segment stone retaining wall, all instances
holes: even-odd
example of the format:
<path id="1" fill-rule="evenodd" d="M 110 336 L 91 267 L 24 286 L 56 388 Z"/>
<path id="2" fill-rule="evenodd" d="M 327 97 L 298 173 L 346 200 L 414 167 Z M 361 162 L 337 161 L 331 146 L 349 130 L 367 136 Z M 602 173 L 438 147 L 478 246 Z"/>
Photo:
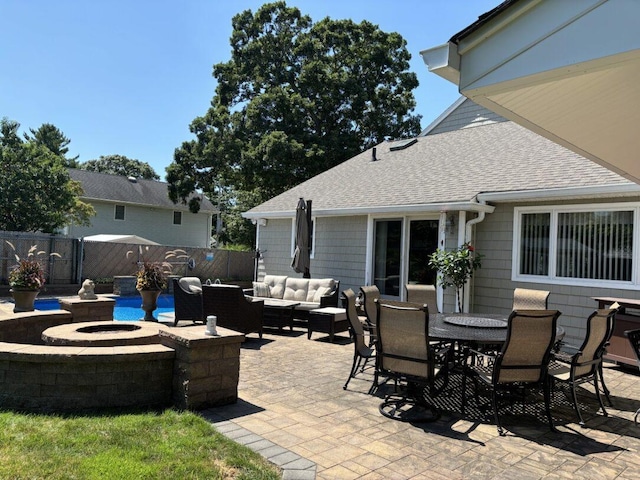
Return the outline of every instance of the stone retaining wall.
<path id="1" fill-rule="evenodd" d="M 198 409 L 236 402 L 239 376 L 239 360 L 240 346 L 245 337 L 240 333 L 218 327 L 220 336 L 206 336 L 204 325 L 169 326 L 157 323 L 159 343 L 148 345 L 97 347 L 48 346 L 41 341 L 42 332 L 49 327 L 76 322 L 71 312 L 62 310 L 12 313 L 0 303 L 0 408 L 22 409 L 32 411 L 53 411 L 66 412 L 90 409 L 137 406 L 164 406 L 173 404 L 179 408 Z"/>

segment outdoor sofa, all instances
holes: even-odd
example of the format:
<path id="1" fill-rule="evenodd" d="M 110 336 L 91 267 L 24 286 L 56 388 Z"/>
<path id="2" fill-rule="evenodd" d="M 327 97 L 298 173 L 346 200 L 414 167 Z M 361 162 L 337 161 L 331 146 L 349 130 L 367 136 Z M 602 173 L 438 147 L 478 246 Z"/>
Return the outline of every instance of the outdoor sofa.
<path id="1" fill-rule="evenodd" d="M 246 294 L 255 298 L 269 299 L 269 304 L 274 305 L 280 301 L 284 303 L 293 301 L 299 303 L 294 309 L 296 318 L 306 319 L 310 310 L 327 307 L 337 307 L 340 282 L 332 278 L 314 279 L 308 279 L 274 275 L 266 275 L 261 282 L 253 282 L 253 290 L 244 290 Z"/>

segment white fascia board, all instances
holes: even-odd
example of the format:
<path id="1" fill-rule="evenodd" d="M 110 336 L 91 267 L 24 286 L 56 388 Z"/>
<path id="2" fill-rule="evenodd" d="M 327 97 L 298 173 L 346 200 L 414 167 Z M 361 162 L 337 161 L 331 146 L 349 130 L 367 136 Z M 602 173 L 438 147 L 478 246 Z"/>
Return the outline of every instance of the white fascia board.
<path id="1" fill-rule="evenodd" d="M 451 202 L 449 203 L 419 204 L 415 205 L 403 205 L 379 207 L 362 207 L 322 209 L 313 210 L 313 216 L 344 216 L 367 215 L 402 214 L 407 214 L 431 212 L 444 212 L 463 211 L 492 213 L 495 207 L 474 202 Z M 245 212 L 241 214 L 243 218 L 251 219 L 266 218 L 290 218 L 295 217 L 295 209 L 290 211 L 268 212 Z"/>
<path id="2" fill-rule="evenodd" d="M 538 201 L 551 200 L 561 198 L 573 198 L 582 197 L 587 198 L 621 196 L 640 196 L 640 185 L 633 183 L 623 184 L 606 185 L 593 187 L 589 186 L 548 189 L 522 190 L 517 191 L 486 193 L 482 193 L 477 196 L 479 201 L 492 202 L 496 203 L 518 201 L 529 201 L 533 200 Z"/>

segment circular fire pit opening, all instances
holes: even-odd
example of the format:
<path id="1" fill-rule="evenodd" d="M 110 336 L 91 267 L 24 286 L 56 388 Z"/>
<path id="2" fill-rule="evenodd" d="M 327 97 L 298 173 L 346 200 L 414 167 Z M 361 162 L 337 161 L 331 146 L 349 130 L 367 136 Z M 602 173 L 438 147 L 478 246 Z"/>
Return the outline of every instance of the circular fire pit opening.
<path id="1" fill-rule="evenodd" d="M 106 334 L 116 332 L 129 332 L 139 330 L 142 328 L 138 325 L 128 324 L 102 324 L 100 325 L 93 325 L 85 327 L 78 328 L 76 331 L 80 333 L 100 334 L 104 333 Z"/>
<path id="2" fill-rule="evenodd" d="M 100 321 L 96 322 L 73 323 L 48 328 L 42 334 L 42 339 L 46 345 L 63 346 L 104 347 L 136 345 L 145 345 L 159 343 L 159 331 L 160 327 L 159 323 L 144 322 Z"/>

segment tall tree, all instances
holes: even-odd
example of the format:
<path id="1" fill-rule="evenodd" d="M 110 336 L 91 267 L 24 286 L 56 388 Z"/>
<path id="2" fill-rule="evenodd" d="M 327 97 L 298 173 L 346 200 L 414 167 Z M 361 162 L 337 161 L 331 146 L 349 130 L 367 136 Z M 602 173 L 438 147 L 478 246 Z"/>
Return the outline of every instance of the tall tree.
<path id="1" fill-rule="evenodd" d="M 47 148 L 53 153 L 64 158 L 66 166 L 72 168 L 78 168 L 78 156 L 67 158 L 67 154 L 69 150 L 68 146 L 70 141 L 57 127 L 52 124 L 46 123 L 40 126 L 37 130 L 30 128 L 31 134 L 25 133 L 25 139 L 41 145 Z"/>
<path id="2" fill-rule="evenodd" d="M 418 86 L 416 75 L 408 71 L 410 57 L 404 40 L 398 33 L 386 33 L 367 21 L 357 24 L 350 20 L 334 20 L 326 18 L 315 24 L 297 8 L 289 8 L 284 1 L 264 5 L 254 14 L 249 9 L 233 17 L 232 58 L 227 62 L 214 65 L 213 74 L 218 83 L 210 108 L 204 116 L 194 119 L 189 128 L 197 138 L 184 143 L 176 150 L 173 163 L 166 169 L 172 201 L 185 200 L 193 190 L 199 188 L 215 199 L 224 197 L 225 185 L 231 185 L 237 191 L 252 192 L 253 204 L 244 205 L 247 209 L 329 168 L 390 137 L 399 138 L 418 135 L 420 128 L 420 116 L 410 114 L 416 106 L 412 90 Z"/>
<path id="3" fill-rule="evenodd" d="M 79 168 L 90 171 L 126 176 L 130 176 L 153 180 L 159 180 L 160 176 L 155 171 L 148 163 L 135 159 L 131 159 L 123 155 L 114 154 L 112 155 L 101 156 L 97 159 L 90 160 L 79 165 Z"/>
<path id="4" fill-rule="evenodd" d="M 71 223 L 87 225 L 91 216 L 95 214 L 93 207 L 83 202 L 78 197 L 83 193 L 80 183 L 70 179 L 65 158 L 61 155 L 57 155 L 40 143 L 33 140 L 24 141 L 17 136 L 18 123 L 4 118 L 0 122 L 0 188 L 0 202 L 4 206 L 0 211 L 0 230 L 19 231 L 41 231 L 47 233 L 53 233 Z"/>

